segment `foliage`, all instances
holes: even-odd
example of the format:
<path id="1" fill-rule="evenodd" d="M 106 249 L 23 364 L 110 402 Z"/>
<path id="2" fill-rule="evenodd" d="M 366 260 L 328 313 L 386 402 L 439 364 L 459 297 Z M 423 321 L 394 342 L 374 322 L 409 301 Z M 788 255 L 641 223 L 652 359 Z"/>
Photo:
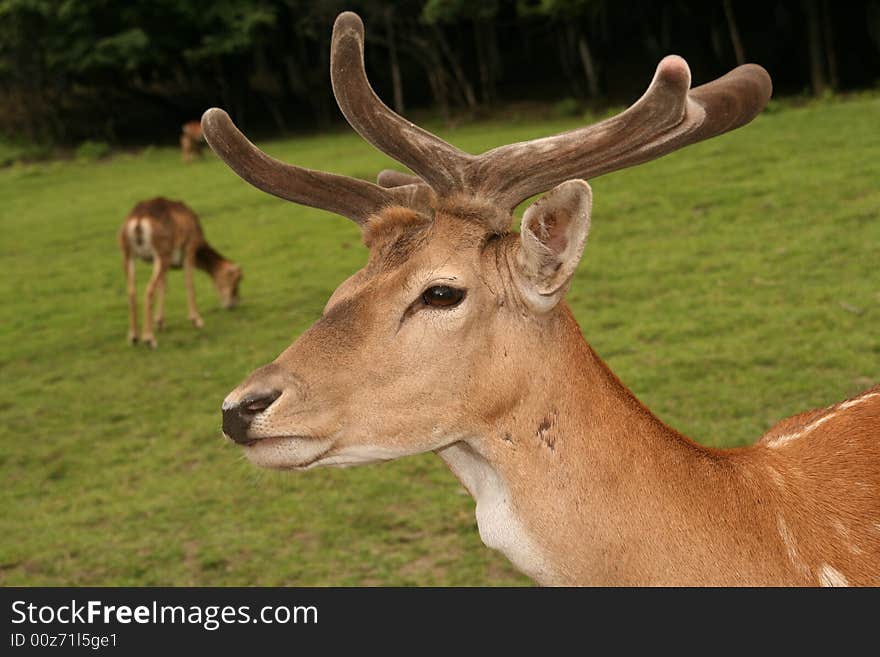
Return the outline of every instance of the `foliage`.
<path id="1" fill-rule="evenodd" d="M 237 2 L 227 2 L 211 3 L 206 10 L 197 16 L 197 24 L 203 31 L 204 36 L 198 44 L 184 51 L 188 59 L 195 61 L 209 59 L 219 56 L 246 52 L 254 46 L 254 41 L 260 34 L 261 30 L 274 28 L 276 21 L 276 13 L 273 7 L 257 2 L 245 3 Z"/>
<path id="2" fill-rule="evenodd" d="M 570 117 L 575 116 L 579 113 L 580 105 L 576 98 L 567 97 L 554 104 L 553 109 L 553 114 L 558 117 Z"/>
<path id="3" fill-rule="evenodd" d="M 489 105 L 526 98 L 601 97 L 621 102 L 640 92 L 660 56 L 677 51 L 695 63 L 695 79 L 710 79 L 735 65 L 726 16 L 719 1 L 669 0 L 654 2 L 591 0 L 493 0 L 485 2 L 458 0 L 132 0 L 0 0 L 0 134 L 37 142 L 75 144 L 83 140 L 174 142 L 179 124 L 198 117 L 208 105 L 222 105 L 245 127 L 270 127 L 277 132 L 339 120 L 328 85 L 329 37 L 335 15 L 346 8 L 360 12 L 367 24 L 367 67 L 380 94 L 394 85 L 395 102 L 438 108 L 447 119 L 456 111 L 478 116 Z M 821 44 L 806 38 L 809 1 L 775 0 L 770 4 L 734 3 L 745 56 L 770 68 L 778 91 L 798 93 L 811 85 L 854 89 L 873 85 L 880 75 L 880 14 L 875 0 L 822 5 Z M 806 42 L 827 60 L 830 84 L 821 81 L 822 57 L 809 67 Z"/>
<path id="4" fill-rule="evenodd" d="M 76 158 L 80 160 L 93 161 L 106 157 L 111 153 L 111 146 L 105 142 L 91 141 L 85 141 L 78 146 L 76 150 Z"/>
<path id="5" fill-rule="evenodd" d="M 517 6 L 520 13 L 524 15 L 544 15 L 559 19 L 574 19 L 594 14 L 603 8 L 606 0 L 519 0 Z"/>
<path id="6" fill-rule="evenodd" d="M 463 19 L 472 20 L 486 20 L 494 18 L 497 14 L 499 9 L 499 0 L 491 0 L 484 2 L 474 2 L 467 0 L 427 0 L 422 9 L 422 16 L 428 23 L 454 23 Z"/>
<path id="7" fill-rule="evenodd" d="M 0 196 L 4 209 L 0 288 L 0 409 L 5 420 L 0 428 L 0 584 L 7 585 L 504 585 L 525 583 L 500 556 L 482 546 L 475 525 L 473 503 L 435 455 L 362 468 L 283 474 L 255 470 L 219 432 L 219 402 L 249 371 L 271 360 L 316 319 L 332 290 L 366 261 L 356 226 L 343 219 L 281 201 L 252 189 L 213 157 L 186 167 L 175 150 L 159 148 L 142 157 L 118 155 L 108 164 L 57 162 L 0 169 Z M 880 381 L 878 245 L 880 241 L 880 135 L 876 129 L 880 98 L 782 108 L 749 126 L 642 166 L 594 180 L 593 230 L 568 299 L 591 345 L 662 420 L 711 446 L 751 443 L 780 418 L 842 399 Z M 183 199 L 198 211 L 211 244 L 244 266 L 243 305 L 231 312 L 221 310 L 207 276 L 196 277 L 197 297 L 207 326 L 198 333 L 186 322 L 184 288 L 179 272 L 169 277 L 167 327 L 157 351 L 126 346 L 126 297 L 114 232 L 134 202 L 160 194 Z M 301 165 L 369 178 L 391 163 L 349 132 L 262 144 L 272 155 Z M 577 127 L 581 119 L 557 119 L 551 122 L 477 123 L 442 135 L 471 152 Z M 141 287 L 150 267 L 137 266 Z"/>
<path id="8" fill-rule="evenodd" d="M 51 149 L 45 146 L 24 140 L 4 140 L 0 139 L 0 167 L 3 167 L 18 163 L 34 160 L 45 159 L 51 155 Z"/>

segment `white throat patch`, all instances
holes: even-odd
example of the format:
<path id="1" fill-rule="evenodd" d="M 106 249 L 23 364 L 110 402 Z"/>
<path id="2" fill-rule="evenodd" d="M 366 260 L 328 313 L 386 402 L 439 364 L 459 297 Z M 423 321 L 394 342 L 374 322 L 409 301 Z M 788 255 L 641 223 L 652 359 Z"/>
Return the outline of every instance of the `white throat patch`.
<path id="1" fill-rule="evenodd" d="M 558 578 L 554 575 L 548 563 L 524 528 L 511 505 L 506 484 L 491 464 L 466 443 L 458 442 L 437 452 L 476 500 L 476 518 L 481 539 L 487 547 L 500 551 L 522 572 L 540 584 L 546 585 L 557 583 Z"/>

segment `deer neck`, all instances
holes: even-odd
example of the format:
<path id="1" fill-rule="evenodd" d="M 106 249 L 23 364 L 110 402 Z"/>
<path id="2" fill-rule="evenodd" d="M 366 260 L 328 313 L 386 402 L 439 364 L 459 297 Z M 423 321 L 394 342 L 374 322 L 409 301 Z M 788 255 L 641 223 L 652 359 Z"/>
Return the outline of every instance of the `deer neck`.
<path id="1" fill-rule="evenodd" d="M 216 279 L 223 267 L 228 261 L 215 249 L 205 242 L 200 245 L 195 254 L 195 264 L 197 268 L 207 273 L 212 279 Z"/>
<path id="2" fill-rule="evenodd" d="M 543 368 L 535 373 L 518 402 L 502 414 L 489 418 L 470 436 L 437 452 L 477 501 L 476 515 L 481 537 L 487 545 L 504 553 L 520 569 L 540 584 L 684 584 L 692 582 L 758 583 L 764 575 L 743 574 L 747 562 L 740 563 L 740 555 L 759 550 L 762 519 L 750 502 L 762 483 L 749 463 L 749 450 L 709 451 L 666 426 L 636 399 L 588 346 L 569 311 L 564 307 L 547 340 L 532 346 L 542 358 Z M 736 545 L 729 545 L 732 524 L 737 532 Z"/>

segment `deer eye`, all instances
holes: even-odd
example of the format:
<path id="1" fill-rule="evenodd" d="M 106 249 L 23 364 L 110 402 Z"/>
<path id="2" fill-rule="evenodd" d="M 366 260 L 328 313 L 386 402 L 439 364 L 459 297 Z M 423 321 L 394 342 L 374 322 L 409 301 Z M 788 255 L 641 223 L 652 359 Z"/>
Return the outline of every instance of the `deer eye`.
<path id="1" fill-rule="evenodd" d="M 422 295 L 422 301 L 428 306 L 440 308 L 450 308 L 459 304 L 463 299 L 465 295 L 465 290 L 444 285 L 439 286 L 432 286 L 425 290 Z"/>

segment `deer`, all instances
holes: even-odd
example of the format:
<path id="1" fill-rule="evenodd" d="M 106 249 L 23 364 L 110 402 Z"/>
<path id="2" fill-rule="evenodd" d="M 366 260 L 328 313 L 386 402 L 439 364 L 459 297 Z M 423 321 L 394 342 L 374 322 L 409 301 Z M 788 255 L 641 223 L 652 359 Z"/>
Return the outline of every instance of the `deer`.
<path id="1" fill-rule="evenodd" d="M 181 152 L 183 162 L 191 162 L 197 157 L 203 157 L 203 148 L 205 143 L 201 123 L 194 120 L 183 124 L 181 128 L 180 142 Z"/>
<path id="2" fill-rule="evenodd" d="M 143 304 L 143 325 L 140 340 L 154 350 L 157 346 L 153 323 L 159 330 L 164 329 L 166 276 L 169 269 L 184 269 L 189 319 L 195 328 L 200 329 L 205 325 L 197 308 L 193 284 L 193 272 L 196 268 L 205 272 L 211 277 L 224 308 L 231 309 L 239 304 L 239 287 L 243 277 L 241 267 L 223 256 L 206 241 L 199 219 L 195 212 L 182 202 L 158 197 L 137 203 L 128 214 L 118 232 L 118 241 L 123 257 L 123 268 L 126 276 L 129 311 L 128 341 L 132 346 L 138 343 L 135 259 L 152 263 L 152 274 L 145 288 Z M 158 302 L 154 321 L 153 310 L 154 299 Z"/>
<path id="3" fill-rule="evenodd" d="M 596 124 L 471 155 L 393 113 L 374 93 L 364 69 L 364 27 L 358 15 L 346 11 L 336 18 L 331 38 L 331 86 L 346 120 L 363 139 L 413 172 L 383 172 L 376 183 L 303 168 L 271 158 L 249 141 L 221 108 L 211 108 L 201 118 L 209 146 L 238 176 L 265 192 L 296 203 L 340 214 L 359 225 L 368 254 L 366 264 L 332 292 L 320 317 L 274 360 L 253 371 L 222 401 L 222 431 L 256 467 L 294 471 L 375 463 L 430 452 L 441 458 L 474 499 L 479 537 L 539 585 L 717 586 L 835 586 L 880 584 L 880 385 L 844 401 L 783 420 L 751 446 L 722 449 L 706 447 L 666 425 L 625 386 L 586 341 L 564 298 L 583 253 L 591 224 L 592 194 L 587 179 L 648 161 L 744 125 L 760 113 L 772 94 L 770 75 L 759 65 L 746 64 L 711 82 L 692 88 L 690 68 L 678 55 L 662 59 L 645 93 L 626 111 Z M 537 193 L 543 195 L 525 210 L 518 233 L 511 229 L 514 208 Z"/>

